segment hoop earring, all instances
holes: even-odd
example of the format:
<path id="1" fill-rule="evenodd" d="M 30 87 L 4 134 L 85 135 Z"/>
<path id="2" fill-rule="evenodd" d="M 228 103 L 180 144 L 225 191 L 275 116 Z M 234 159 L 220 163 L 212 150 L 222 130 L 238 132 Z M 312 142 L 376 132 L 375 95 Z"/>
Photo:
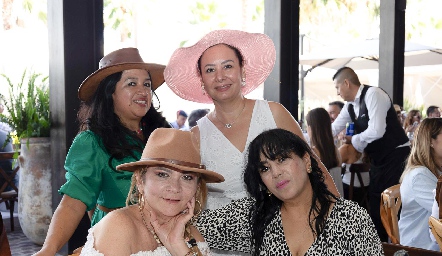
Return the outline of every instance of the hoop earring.
<path id="1" fill-rule="evenodd" d="M 195 200 L 195 204 L 196 202 L 199 206 L 199 211 L 196 213 L 194 213 L 194 217 L 196 217 L 201 214 L 202 210 L 202 205 L 200 201 L 199 200 Z"/>
<path id="2" fill-rule="evenodd" d="M 160 101 L 157 95 L 153 90 L 152 93 L 154 95 L 155 95 L 156 98 L 158 102 L 158 107 L 155 107 L 154 105 L 154 109 L 156 110 L 159 110 L 161 105 L 160 106 Z M 153 101 L 152 104 L 153 105 Z"/>
<path id="3" fill-rule="evenodd" d="M 190 223 L 195 223 L 197 220 L 199 215 L 201 214 L 202 210 L 202 205 L 200 201 L 199 200 L 195 200 L 195 204 L 196 202 L 199 206 L 199 211 L 192 216 L 189 222 Z"/>
<path id="4" fill-rule="evenodd" d="M 142 193 L 138 193 L 140 194 L 138 202 L 138 206 L 140 211 L 141 211 L 143 210 L 145 205 L 144 196 Z"/>
<path id="5" fill-rule="evenodd" d="M 241 81 L 241 86 L 244 87 L 245 87 L 246 83 L 244 76 Z"/>

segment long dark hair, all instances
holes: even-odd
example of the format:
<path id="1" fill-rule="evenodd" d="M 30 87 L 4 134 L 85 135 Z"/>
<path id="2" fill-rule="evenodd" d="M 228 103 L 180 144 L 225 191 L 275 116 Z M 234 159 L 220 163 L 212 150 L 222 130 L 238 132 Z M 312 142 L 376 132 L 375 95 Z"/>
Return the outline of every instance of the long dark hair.
<path id="1" fill-rule="evenodd" d="M 310 157 L 312 171 L 308 174 L 313 193 L 308 219 L 309 224 L 312 231 L 316 236 L 320 234 L 325 226 L 327 213 L 333 201 L 337 199 L 327 188 L 322 171 L 319 167 L 317 162 L 313 156 L 313 153 L 307 143 L 296 135 L 286 130 L 277 128 L 263 132 L 252 141 L 248 149 L 248 159 L 244 175 L 244 180 L 248 193 L 257 201 L 250 211 L 250 215 L 252 230 L 252 250 L 255 255 L 259 255 L 259 249 L 262 244 L 265 230 L 281 206 L 283 202 L 278 198 L 273 195 L 268 196 L 267 189 L 260 176 L 261 162 L 260 158 L 261 154 L 266 158 L 273 161 L 279 158 L 287 158 L 293 153 L 301 158 L 307 153 Z M 314 219 L 310 218 L 315 215 Z"/>
<path id="2" fill-rule="evenodd" d="M 77 117 L 80 125 L 79 132 L 87 130 L 91 130 L 100 137 L 104 147 L 111 156 L 109 160 L 109 166 L 114 169 L 111 164 L 113 158 L 120 159 L 130 156 L 136 158 L 132 151 L 142 152 L 147 139 L 153 130 L 160 127 L 170 127 L 166 120 L 152 105 L 146 114 L 141 120 L 142 131 L 146 139 L 143 141 L 132 131 L 125 127 L 121 122 L 119 118 L 114 112 L 114 103 L 112 95 L 115 91 L 116 85 L 121 78 L 123 72 L 119 72 L 110 75 L 101 81 L 95 93 L 88 101 L 82 102 Z M 130 142 L 128 138 L 129 136 L 136 143 Z"/>
<path id="3" fill-rule="evenodd" d="M 327 111 L 323 108 L 316 108 L 309 111 L 306 117 L 306 121 L 311 130 L 310 142 L 312 147 L 316 147 L 320 155 L 320 159 L 327 169 L 330 169 L 338 166 L 339 162 L 337 150 L 334 141 L 331 129 L 331 120 L 329 115 Z"/>
<path id="4" fill-rule="evenodd" d="M 405 120 L 404 121 L 404 129 L 405 129 L 409 126 L 413 125 L 413 117 L 418 114 L 420 114 L 420 111 L 416 109 L 413 109 L 409 111 Z"/>

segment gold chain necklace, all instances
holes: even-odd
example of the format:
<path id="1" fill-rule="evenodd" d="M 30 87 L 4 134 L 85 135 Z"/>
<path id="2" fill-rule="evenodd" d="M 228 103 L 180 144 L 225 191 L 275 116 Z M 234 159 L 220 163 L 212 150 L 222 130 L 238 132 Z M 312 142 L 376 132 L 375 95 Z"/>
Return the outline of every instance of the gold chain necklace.
<path id="1" fill-rule="evenodd" d="M 150 229 L 146 222 L 146 220 L 145 220 L 143 211 L 140 207 L 139 209 L 142 220 L 143 223 L 147 230 L 152 234 L 158 245 L 159 246 L 163 246 L 163 245 L 157 234 L 156 234 L 154 230 Z"/>
<path id="2" fill-rule="evenodd" d="M 234 122 L 229 123 L 225 123 L 220 120 L 216 114 L 215 113 L 215 118 L 221 123 L 222 123 L 225 128 L 230 129 L 235 122 L 236 122 L 239 117 L 243 112 L 245 108 L 245 104 L 246 106 L 245 101 L 243 107 L 241 111 L 238 115 L 233 121 Z"/>

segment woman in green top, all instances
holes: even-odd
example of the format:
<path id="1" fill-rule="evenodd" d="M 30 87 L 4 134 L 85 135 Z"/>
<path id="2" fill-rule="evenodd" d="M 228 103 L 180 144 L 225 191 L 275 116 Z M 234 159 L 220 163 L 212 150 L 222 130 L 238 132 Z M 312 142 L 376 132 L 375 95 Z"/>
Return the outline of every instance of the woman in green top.
<path id="1" fill-rule="evenodd" d="M 132 172 L 117 171 L 116 166 L 125 163 L 139 160 L 145 144 L 151 132 L 159 127 L 170 127 L 163 116 L 155 110 L 151 103 L 154 90 L 164 82 L 163 73 L 165 66 L 156 64 L 145 63 L 136 48 L 125 48 L 113 52 L 100 59 L 99 69 L 86 78 L 80 86 L 78 96 L 82 101 L 78 115 L 78 120 L 80 124 L 80 131 L 74 140 L 65 160 L 66 177 L 67 181 L 59 190 L 63 197 L 52 218 L 46 238 L 42 248 L 36 255 L 54 255 L 70 238 L 84 215 L 85 211 L 89 211 L 93 226 L 109 212 L 117 208 L 124 207 L 131 183 Z"/>

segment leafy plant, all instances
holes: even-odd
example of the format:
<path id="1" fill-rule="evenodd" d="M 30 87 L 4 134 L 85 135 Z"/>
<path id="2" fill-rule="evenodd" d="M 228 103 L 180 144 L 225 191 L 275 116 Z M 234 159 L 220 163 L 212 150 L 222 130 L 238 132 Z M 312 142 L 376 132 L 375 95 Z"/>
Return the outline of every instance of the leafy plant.
<path id="1" fill-rule="evenodd" d="M 49 98 L 48 76 L 43 77 L 42 74 L 38 74 L 31 71 L 27 77 L 27 70 L 24 70 L 21 80 L 18 84 L 14 84 L 8 76 L 4 74 L 0 74 L 7 82 L 9 86 L 9 98 L 4 95 L 0 95 L 3 101 L 7 111 L 7 114 L 0 114 L 0 121 L 7 123 L 15 132 L 18 139 L 34 137 L 49 137 L 50 133 L 50 121 Z M 9 134 L 9 138 L 11 138 L 13 134 Z"/>
<path id="2" fill-rule="evenodd" d="M 408 98 L 405 98 L 404 100 L 404 104 L 403 108 L 407 113 L 411 110 L 415 109 L 420 111 L 422 117 L 425 118 L 426 118 L 426 113 L 424 104 L 418 105 Z"/>

